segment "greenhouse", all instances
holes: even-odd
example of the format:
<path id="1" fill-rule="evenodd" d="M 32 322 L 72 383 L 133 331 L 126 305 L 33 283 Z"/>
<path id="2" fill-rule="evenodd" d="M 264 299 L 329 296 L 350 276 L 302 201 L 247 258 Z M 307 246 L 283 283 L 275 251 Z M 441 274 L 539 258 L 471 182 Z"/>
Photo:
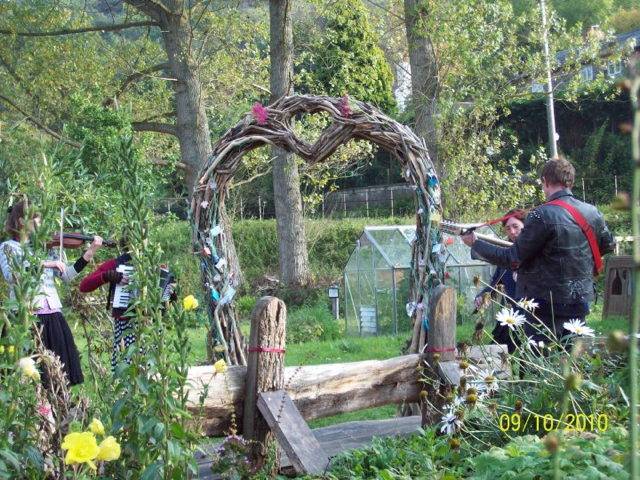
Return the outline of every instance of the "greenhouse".
<path id="1" fill-rule="evenodd" d="M 345 330 L 348 335 L 374 335 L 395 334 L 408 331 L 411 327 L 411 320 L 407 313 L 407 304 L 410 300 L 409 295 L 412 242 L 415 236 L 415 226 L 370 226 L 365 228 L 358 240 L 344 270 L 344 302 Z M 459 297 L 468 307 L 472 306 L 473 300 L 479 289 L 474 284 L 473 279 L 477 274 L 485 283 L 490 280 L 493 268 L 487 263 L 470 258 L 470 249 L 463 244 L 460 237 L 443 234 L 447 251 L 445 265 L 448 273 L 446 283 L 456 288 Z M 486 228 L 485 234 L 494 234 L 490 229 Z"/>

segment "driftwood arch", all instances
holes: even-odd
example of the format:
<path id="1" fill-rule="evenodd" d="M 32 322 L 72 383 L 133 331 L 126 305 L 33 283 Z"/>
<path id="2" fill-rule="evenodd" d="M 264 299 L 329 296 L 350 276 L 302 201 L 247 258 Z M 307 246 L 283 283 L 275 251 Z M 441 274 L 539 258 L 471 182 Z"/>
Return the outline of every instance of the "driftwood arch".
<path id="1" fill-rule="evenodd" d="M 355 100 L 322 96 L 301 95 L 283 97 L 267 107 L 258 105 L 214 145 L 212 154 L 199 173 L 192 200 L 191 209 L 193 243 L 199 255 L 202 278 L 208 301 L 208 310 L 214 335 L 207 341 L 214 355 L 232 364 L 245 364 L 244 342 L 240 334 L 233 305 L 233 298 L 238 287 L 238 272 L 233 270 L 235 250 L 226 243 L 228 223 L 224 216 L 224 204 L 230 181 L 240 165 L 243 155 L 250 150 L 267 145 L 277 146 L 297 155 L 310 164 L 318 163 L 332 155 L 338 147 L 352 139 L 367 140 L 387 150 L 401 163 L 405 180 L 415 188 L 417 202 L 416 223 L 416 239 L 413 245 L 409 312 L 414 319 L 414 332 L 420 333 L 419 324 L 428 330 L 428 300 L 433 289 L 444 282 L 444 273 L 442 236 L 438 227 L 442 214 L 440 185 L 425 144 L 410 128 L 395 121 L 371 105 Z M 326 111 L 331 117 L 332 121 L 315 142 L 311 144 L 297 137 L 291 125 L 291 119 L 300 114 L 312 114 Z"/>

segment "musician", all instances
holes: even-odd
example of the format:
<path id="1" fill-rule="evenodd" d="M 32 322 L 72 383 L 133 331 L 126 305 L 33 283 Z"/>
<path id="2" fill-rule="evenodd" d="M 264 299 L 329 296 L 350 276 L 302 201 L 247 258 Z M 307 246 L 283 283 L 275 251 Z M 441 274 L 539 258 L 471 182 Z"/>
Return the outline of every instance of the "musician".
<path id="1" fill-rule="evenodd" d="M 603 217 L 596 207 L 575 198 L 571 191 L 575 178 L 575 170 L 571 163 L 561 156 L 546 162 L 541 173 L 542 186 L 547 202 L 530 211 L 524 223 L 524 227 L 512 246 L 508 248 L 497 247 L 477 239 L 473 232 L 463 236 L 463 240 L 477 254 L 497 265 L 517 271 L 516 296 L 535 300 L 539 305 L 534 314 L 558 339 L 569 333 L 563 328 L 564 322 L 573 319 L 584 320 L 589 311 L 589 302 L 593 301 L 595 288 L 593 279 L 594 271 L 601 269 L 601 255 L 613 251 L 616 242 L 607 227 Z M 547 330 L 529 313 L 525 333 L 536 341 L 548 340 Z"/>
<path id="2" fill-rule="evenodd" d="M 62 312 L 62 306 L 55 283 L 56 276 L 66 283 L 74 279 L 84 268 L 104 242 L 101 237 L 95 236 L 89 248 L 72 264 L 65 263 L 64 258 L 59 258 L 59 249 L 51 249 L 48 259 L 42 263 L 43 271 L 38 295 L 34 299 L 36 307 L 37 327 L 40 331 L 44 347 L 53 352 L 59 357 L 70 385 L 80 384 L 84 380 L 78 351 L 72 333 Z M 26 243 L 41 221 L 40 215 L 36 214 L 30 219 L 26 219 L 28 207 L 27 200 L 22 200 L 13 205 L 6 220 L 5 229 L 11 238 L 0 245 L 0 266 L 2 273 L 10 288 L 10 298 L 15 300 L 14 286 L 16 282 L 16 273 L 13 268 L 16 262 L 20 262 L 24 256 L 22 244 Z M 43 377 L 43 382 L 46 387 L 51 387 L 45 371 Z"/>
<path id="3" fill-rule="evenodd" d="M 514 306 L 514 301 L 518 300 L 516 292 L 516 280 L 514 272 L 511 269 L 498 266 L 497 267 L 490 282 L 491 287 L 487 286 L 483 290 L 479 292 L 474 301 L 476 308 L 480 308 L 484 302 L 485 295 L 493 295 L 496 289 L 503 291 L 507 298 L 504 304 Z M 524 226 L 524 221 L 526 217 L 526 211 L 522 209 L 513 209 L 506 213 L 501 222 L 505 230 L 510 241 L 514 242 L 521 232 Z M 510 353 L 515 352 L 516 345 L 513 338 L 509 333 L 509 328 L 496 323 L 492 332 L 493 340 L 500 344 L 506 344 Z M 502 301 L 504 297 L 501 297 L 497 300 Z"/>
<path id="4" fill-rule="evenodd" d="M 129 277 L 117 268 L 124 265 L 131 266 L 131 255 L 125 249 L 125 253 L 104 262 L 93 272 L 85 277 L 79 285 L 79 290 L 84 293 L 91 292 L 105 284 L 109 284 L 109 291 L 107 301 L 107 309 L 110 309 L 114 321 L 113 344 L 111 359 L 112 370 L 114 371 L 119 360 L 119 354 L 126 351 L 136 340 L 134 320 L 130 315 L 125 316 L 128 307 L 120 308 L 113 306 L 113 302 L 118 286 L 126 286 L 129 282 Z M 174 284 L 170 283 L 168 287 L 170 294 L 170 300 L 174 301 L 176 297 L 173 290 Z M 126 357 L 125 362 L 130 363 L 130 359 Z M 124 239 L 123 246 L 127 243 Z M 173 277 L 170 276 L 172 282 Z"/>
<path id="5" fill-rule="evenodd" d="M 111 310 L 111 314 L 114 322 L 113 331 L 113 345 L 111 359 L 112 370 L 115 370 L 118 360 L 118 353 L 127 350 L 129 346 L 135 343 L 135 333 L 132 318 L 124 316 L 127 308 L 112 308 L 112 302 L 117 284 L 124 285 L 129 283 L 129 278 L 117 270 L 119 266 L 131 263 L 131 255 L 126 252 L 119 256 L 108 260 L 99 265 L 96 270 L 85 277 L 81 282 L 79 286 L 79 290 L 84 293 L 91 292 L 105 284 L 109 284 L 109 289 L 106 308 Z"/>

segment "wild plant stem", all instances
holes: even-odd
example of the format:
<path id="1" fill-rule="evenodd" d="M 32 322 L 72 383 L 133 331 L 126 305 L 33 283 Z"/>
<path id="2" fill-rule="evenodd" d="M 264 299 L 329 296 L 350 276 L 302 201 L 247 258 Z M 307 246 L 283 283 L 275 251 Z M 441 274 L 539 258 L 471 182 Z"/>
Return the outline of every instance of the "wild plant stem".
<path id="1" fill-rule="evenodd" d="M 632 134 L 632 152 L 634 167 L 632 201 L 631 205 L 633 244 L 634 274 L 634 290 L 632 320 L 630 324 L 629 347 L 630 377 L 630 422 L 631 478 L 640 478 L 640 464 L 638 454 L 638 403 L 639 399 L 638 382 L 638 340 L 636 336 L 640 329 L 640 296 L 638 290 L 640 283 L 640 247 L 638 240 L 640 233 L 640 209 L 638 204 L 640 200 L 640 73 L 640 65 L 636 64 L 636 74 L 632 82 L 630 93 L 634 114 L 634 124 Z"/>

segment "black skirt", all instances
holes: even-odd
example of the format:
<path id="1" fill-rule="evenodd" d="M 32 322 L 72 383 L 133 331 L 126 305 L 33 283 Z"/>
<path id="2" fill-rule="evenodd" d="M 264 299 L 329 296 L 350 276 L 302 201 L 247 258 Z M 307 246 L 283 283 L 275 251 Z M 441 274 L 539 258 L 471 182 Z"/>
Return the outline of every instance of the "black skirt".
<path id="1" fill-rule="evenodd" d="M 82 383 L 84 379 L 81 367 L 80 357 L 71 331 L 62 313 L 38 314 L 38 323 L 45 348 L 52 351 L 59 357 L 70 384 L 74 385 Z M 43 376 L 43 384 L 48 387 L 48 381 L 45 373 Z"/>

